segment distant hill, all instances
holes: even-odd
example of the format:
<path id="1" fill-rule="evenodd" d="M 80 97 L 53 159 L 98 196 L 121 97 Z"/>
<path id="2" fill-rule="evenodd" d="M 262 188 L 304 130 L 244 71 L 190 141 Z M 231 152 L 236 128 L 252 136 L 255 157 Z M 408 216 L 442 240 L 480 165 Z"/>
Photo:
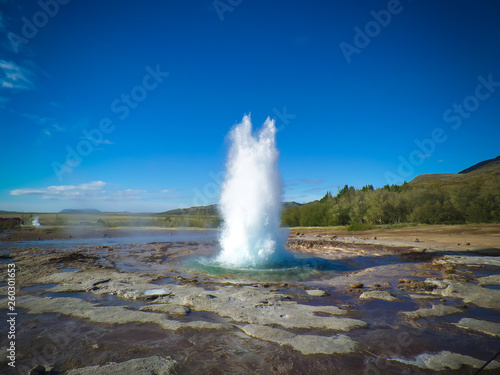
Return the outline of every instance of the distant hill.
<path id="1" fill-rule="evenodd" d="M 457 173 L 445 173 L 425 174 L 417 176 L 409 183 L 413 185 L 433 183 L 444 183 L 454 185 L 463 183 L 467 181 L 475 180 L 480 182 L 495 176 L 500 176 L 500 156 L 493 159 L 482 161 Z"/>
<path id="2" fill-rule="evenodd" d="M 101 213 L 101 211 L 97 209 L 64 209 L 59 212 L 59 213 L 66 214 L 84 214 L 97 213 Z"/>
<path id="3" fill-rule="evenodd" d="M 497 168 L 495 169 L 500 169 L 500 156 L 495 157 L 497 158 L 482 161 L 478 163 L 459 172 L 457 173 L 460 174 L 464 174 L 472 172 L 481 169 L 486 169 L 484 168 L 490 169 Z"/>
<path id="4" fill-rule="evenodd" d="M 215 205 L 199 206 L 185 208 L 175 209 L 159 213 L 157 215 L 175 216 L 198 215 L 203 215 L 214 216 L 218 215 L 217 205 L 213 204 Z"/>
<path id="5" fill-rule="evenodd" d="M 156 214 L 159 216 L 194 216 L 198 215 L 213 216 L 218 216 L 219 214 L 217 204 L 202 206 L 198 206 L 187 208 L 176 209 L 163 212 Z M 283 208 L 293 207 L 295 206 L 299 206 L 302 204 L 295 202 L 283 202 Z"/>

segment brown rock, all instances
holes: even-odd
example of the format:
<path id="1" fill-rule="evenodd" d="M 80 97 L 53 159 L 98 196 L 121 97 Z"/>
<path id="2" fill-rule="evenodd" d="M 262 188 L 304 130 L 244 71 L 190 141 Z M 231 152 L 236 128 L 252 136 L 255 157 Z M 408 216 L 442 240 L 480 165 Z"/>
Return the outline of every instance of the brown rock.
<path id="1" fill-rule="evenodd" d="M 350 289 L 354 289 L 363 288 L 364 286 L 364 284 L 360 282 L 355 282 L 350 285 Z"/>

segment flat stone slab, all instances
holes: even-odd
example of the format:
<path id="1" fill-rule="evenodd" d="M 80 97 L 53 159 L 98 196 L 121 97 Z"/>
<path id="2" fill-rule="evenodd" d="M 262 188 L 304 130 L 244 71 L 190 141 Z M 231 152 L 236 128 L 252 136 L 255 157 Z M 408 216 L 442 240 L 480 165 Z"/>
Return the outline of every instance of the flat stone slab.
<path id="1" fill-rule="evenodd" d="M 432 308 L 424 308 L 414 311 L 406 311 L 402 313 L 409 319 L 417 319 L 427 317 L 444 316 L 463 312 L 463 310 L 455 307 L 443 305 L 433 305 Z"/>
<path id="2" fill-rule="evenodd" d="M 496 285 L 500 285 L 500 275 L 489 275 L 491 276 L 487 276 L 479 278 L 478 281 L 481 286 Z"/>
<path id="3" fill-rule="evenodd" d="M 163 375 L 178 374 L 177 370 L 179 369 L 179 363 L 169 357 L 166 358 L 158 356 L 151 357 L 135 359 L 120 363 L 112 363 L 102 366 L 91 366 L 78 369 L 74 369 L 67 372 L 67 375 L 121 375 L 125 374 L 144 375 L 149 375 L 153 374 L 158 375 Z"/>
<path id="4" fill-rule="evenodd" d="M 326 294 L 326 292 L 322 290 L 318 290 L 316 289 L 314 290 L 306 290 L 306 293 L 311 296 L 319 296 L 317 297 L 325 296 Z"/>
<path id="5" fill-rule="evenodd" d="M 335 306 L 313 306 L 300 304 L 292 300 L 289 296 L 260 288 L 234 286 L 236 285 L 222 286 L 215 290 L 207 291 L 202 287 L 194 285 L 171 285 L 163 286 L 152 283 L 152 277 L 129 273 L 94 271 L 71 273 L 62 272 L 41 278 L 37 282 L 44 283 L 58 283 L 59 285 L 49 290 L 53 292 L 65 292 L 84 291 L 96 294 L 111 293 L 125 299 L 148 299 L 156 296 L 156 302 L 186 306 L 195 311 L 205 311 L 215 313 L 221 316 L 230 318 L 237 322 L 256 324 L 276 324 L 289 328 L 319 328 L 346 331 L 367 326 L 366 321 L 336 316 L 344 315 L 348 312 Z M 159 311 L 152 307 L 146 307 L 141 313 L 147 311 Z"/>
<path id="6" fill-rule="evenodd" d="M 306 355 L 313 354 L 345 354 L 354 352 L 356 347 L 357 343 L 345 335 L 328 336 L 306 335 L 299 335 L 283 330 L 255 324 L 243 326 L 242 330 L 248 335 L 263 340 L 277 343 L 281 345 L 288 345 Z"/>
<path id="7" fill-rule="evenodd" d="M 500 290 L 488 289 L 476 284 L 453 280 L 447 279 L 442 280 L 428 279 L 425 281 L 437 286 L 437 288 L 432 291 L 432 294 L 455 298 L 459 298 L 463 299 L 465 303 L 471 303 L 483 308 L 500 310 Z"/>
<path id="8" fill-rule="evenodd" d="M 367 291 L 363 293 L 358 297 L 361 299 L 377 299 L 389 301 L 402 301 L 402 300 L 393 296 L 390 292 L 386 291 L 381 291 L 375 290 L 373 291 Z"/>
<path id="9" fill-rule="evenodd" d="M 188 295 L 183 298 L 176 296 L 172 297 L 172 302 L 189 306 L 196 311 L 206 311 L 216 313 L 221 316 L 228 317 L 237 322 L 265 325 L 276 324 L 286 328 L 319 328 L 346 331 L 367 326 L 366 322 L 356 319 L 333 316 L 337 315 L 344 315 L 348 312 L 335 306 L 317 306 L 305 305 L 289 300 L 288 296 L 256 289 L 246 288 L 229 287 L 221 290 Z M 328 314 L 328 316 L 320 316 L 316 313 Z"/>
<path id="10" fill-rule="evenodd" d="M 472 330 L 498 337 L 500 337 L 500 323 L 498 323 L 482 320 L 470 318 L 463 318 L 457 323 L 453 324 L 461 328 L 466 329 Z"/>
<path id="11" fill-rule="evenodd" d="M 463 365 L 468 365 L 475 368 L 479 368 L 484 365 L 485 361 L 474 358 L 469 356 L 442 350 L 440 353 L 434 354 L 429 354 L 425 353 L 418 356 L 414 360 L 396 359 L 389 359 L 392 360 L 415 366 L 425 369 L 429 369 L 434 371 L 459 370 Z M 488 365 L 487 370 L 500 368 L 500 362 L 494 361 Z"/>
<path id="12" fill-rule="evenodd" d="M 185 315 L 191 311 L 189 307 L 181 305 L 173 304 L 151 304 L 142 307 L 138 310 L 142 311 L 153 312 L 165 313 L 175 315 Z"/>
<path id="13" fill-rule="evenodd" d="M 46 297 L 42 298 L 34 297 L 28 297 L 18 299 L 18 306 L 27 309 L 28 314 L 58 313 L 73 316 L 79 318 L 85 318 L 95 322 L 113 324 L 122 324 L 135 322 L 144 323 L 154 323 L 167 330 L 176 330 L 180 328 L 207 329 L 227 329 L 232 327 L 230 325 L 226 325 L 200 321 L 186 323 L 168 319 L 168 317 L 164 314 L 141 311 L 131 310 L 121 306 L 97 306 L 87 301 L 72 297 L 54 298 Z"/>
<path id="14" fill-rule="evenodd" d="M 471 265 L 485 265 L 500 266 L 500 259 L 497 258 L 499 257 L 483 256 L 477 255 L 473 256 L 465 255 L 447 255 L 439 259 L 435 260 L 434 263 L 439 264 L 450 263 L 454 264 Z"/>

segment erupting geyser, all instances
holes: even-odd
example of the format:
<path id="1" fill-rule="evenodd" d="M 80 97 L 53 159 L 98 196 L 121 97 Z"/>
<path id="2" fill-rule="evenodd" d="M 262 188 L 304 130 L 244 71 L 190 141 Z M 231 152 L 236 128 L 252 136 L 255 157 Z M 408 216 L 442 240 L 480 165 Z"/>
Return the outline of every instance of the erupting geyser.
<path id="1" fill-rule="evenodd" d="M 244 116 L 242 122 L 234 127 L 230 132 L 231 144 L 228 157 L 226 179 L 222 187 L 220 202 L 220 210 L 224 223 L 220 237 L 221 251 L 215 261 L 226 267 L 245 268 L 279 268 L 289 266 L 295 257 L 284 248 L 289 232 L 280 228 L 280 217 L 282 205 L 282 182 L 278 167 L 279 152 L 276 147 L 276 130 L 274 121 L 268 118 L 258 134 L 253 135 L 251 121 L 249 116 Z"/>

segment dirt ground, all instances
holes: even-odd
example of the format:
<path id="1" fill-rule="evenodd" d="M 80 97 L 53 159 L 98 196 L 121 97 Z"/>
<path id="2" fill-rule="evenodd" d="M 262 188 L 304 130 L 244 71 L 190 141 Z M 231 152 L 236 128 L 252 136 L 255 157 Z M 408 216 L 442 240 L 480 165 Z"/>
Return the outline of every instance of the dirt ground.
<path id="1" fill-rule="evenodd" d="M 418 247 L 433 246 L 464 250 L 465 249 L 500 249 L 500 224 L 485 224 L 471 225 L 426 225 L 392 229 L 375 229 L 364 231 L 349 231 L 326 227 L 290 228 L 290 238 L 298 237 L 333 236 L 347 239 L 362 240 L 368 243 L 381 244 L 386 243 L 391 246 L 397 246 L 396 242 L 414 245 Z M 181 231 L 198 230 L 198 229 L 145 227 L 141 228 L 108 228 L 54 227 L 38 229 L 24 229 L 17 231 L 0 233 L 0 240 L 5 241 L 25 241 L 76 238 L 113 238 L 139 235 L 143 236 L 174 233 Z"/>
<path id="2" fill-rule="evenodd" d="M 291 228 L 290 237 L 298 237 L 297 232 L 306 236 L 335 236 L 347 238 L 352 237 L 374 243 L 392 242 L 411 243 L 419 247 L 444 247 L 448 249 L 458 249 L 462 250 L 467 249 L 500 249 L 500 224 L 482 224 L 478 225 L 432 225 L 409 227 L 394 229 L 374 229 L 366 231 L 359 231 L 355 232 L 351 231 L 317 227 L 313 228 Z"/>

